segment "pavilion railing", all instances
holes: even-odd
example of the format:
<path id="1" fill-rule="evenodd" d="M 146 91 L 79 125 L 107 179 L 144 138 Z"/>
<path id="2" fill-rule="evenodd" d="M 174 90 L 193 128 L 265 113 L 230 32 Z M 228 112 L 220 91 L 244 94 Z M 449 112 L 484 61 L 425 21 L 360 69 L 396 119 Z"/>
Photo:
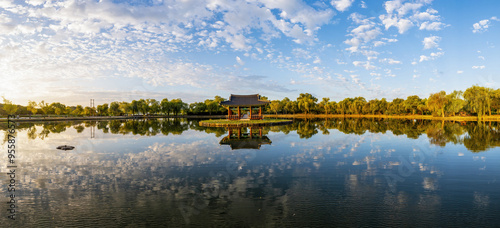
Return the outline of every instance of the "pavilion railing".
<path id="1" fill-rule="evenodd" d="M 251 115 L 251 119 L 253 120 L 257 120 L 262 119 L 262 115 Z"/>
<path id="2" fill-rule="evenodd" d="M 228 119 L 231 120 L 238 120 L 241 118 L 237 115 L 228 115 Z"/>

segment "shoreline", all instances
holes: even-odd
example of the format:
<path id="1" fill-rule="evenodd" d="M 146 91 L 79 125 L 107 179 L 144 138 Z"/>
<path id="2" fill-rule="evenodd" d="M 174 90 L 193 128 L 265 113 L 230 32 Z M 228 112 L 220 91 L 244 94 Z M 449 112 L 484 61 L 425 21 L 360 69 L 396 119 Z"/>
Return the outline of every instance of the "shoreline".
<path id="1" fill-rule="evenodd" d="M 433 120 L 456 121 L 462 122 L 463 121 L 472 121 L 476 122 L 479 121 L 477 116 L 459 116 L 437 117 L 429 115 L 383 115 L 361 114 L 302 114 L 265 114 L 264 117 L 267 118 L 306 119 L 313 118 L 363 118 L 386 119 L 402 119 Z M 147 119 L 170 118 L 208 119 L 225 119 L 228 115 L 180 115 L 174 116 L 154 115 L 152 116 L 95 116 L 73 117 L 24 117 L 12 119 L 15 122 L 33 122 L 56 121 L 94 120 L 106 120 Z M 483 116 L 480 121 L 500 121 L 500 115 L 493 115 L 491 116 Z M 0 122 L 7 122 L 7 118 L 0 118 Z"/>
<path id="2" fill-rule="evenodd" d="M 33 122 L 56 121 L 64 121 L 87 120 L 116 120 L 137 119 L 147 119 L 170 118 L 182 118 L 201 119 L 212 118 L 217 119 L 221 119 L 226 117 L 226 115 L 214 115 L 210 116 L 198 115 L 181 115 L 173 116 L 157 115 L 152 116 L 96 116 L 74 117 L 44 117 L 46 118 L 34 117 L 30 118 L 28 117 L 24 117 L 11 119 L 11 121 L 18 122 Z M 7 118 L 0 118 L 0 122 L 7 122 Z"/>
<path id="3" fill-rule="evenodd" d="M 317 118 L 367 118 L 390 119 L 407 119 L 412 120 L 410 119 L 425 120 L 433 120 L 456 121 L 460 122 L 465 121 L 475 121 L 475 122 L 479 121 L 477 116 L 459 116 L 437 117 L 429 115 L 383 115 L 361 114 L 344 114 L 346 115 L 338 114 L 276 114 L 268 114 L 264 117 L 271 118 L 296 118 L 300 119 Z M 491 116 L 483 116 L 480 121 L 500 121 L 500 115 L 493 115 Z"/>

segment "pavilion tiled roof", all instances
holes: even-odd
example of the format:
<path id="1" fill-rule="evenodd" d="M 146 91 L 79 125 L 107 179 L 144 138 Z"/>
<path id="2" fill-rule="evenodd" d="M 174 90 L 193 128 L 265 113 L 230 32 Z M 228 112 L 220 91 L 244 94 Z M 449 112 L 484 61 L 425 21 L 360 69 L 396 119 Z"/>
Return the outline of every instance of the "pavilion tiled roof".
<path id="1" fill-rule="evenodd" d="M 269 101 L 262 100 L 258 99 L 260 98 L 259 94 L 247 95 L 237 95 L 231 94 L 231 95 L 228 101 L 226 101 L 220 102 L 220 105 L 227 106 L 260 106 L 265 105 L 269 103 Z"/>

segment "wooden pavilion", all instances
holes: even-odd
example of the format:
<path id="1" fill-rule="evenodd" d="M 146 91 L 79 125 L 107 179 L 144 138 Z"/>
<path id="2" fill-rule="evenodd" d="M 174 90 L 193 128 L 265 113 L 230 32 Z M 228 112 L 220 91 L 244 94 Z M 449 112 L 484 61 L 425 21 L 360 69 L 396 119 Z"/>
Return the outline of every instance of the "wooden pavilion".
<path id="1" fill-rule="evenodd" d="M 227 101 L 220 102 L 220 105 L 225 106 L 228 110 L 228 119 L 233 120 L 248 120 L 261 119 L 263 118 L 262 113 L 262 106 L 263 106 L 269 103 L 269 101 L 261 100 L 259 94 L 247 95 L 237 95 L 231 94 L 229 100 Z M 257 109 L 258 107 L 258 114 L 256 114 Z"/>

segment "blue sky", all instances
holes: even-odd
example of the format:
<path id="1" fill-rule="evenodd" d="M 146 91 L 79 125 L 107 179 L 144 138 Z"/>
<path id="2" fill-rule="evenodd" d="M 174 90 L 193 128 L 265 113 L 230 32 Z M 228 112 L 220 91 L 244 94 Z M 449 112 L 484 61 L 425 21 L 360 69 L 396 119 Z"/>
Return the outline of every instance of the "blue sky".
<path id="1" fill-rule="evenodd" d="M 500 69 L 500 22 L 500 1 L 453 1 L 425 0 L 405 1 L 333 0 L 329 1 L 267 0 L 230 1 L 226 0 L 141 1 L 79 0 L 29 0 L 25 1 L 3 0 L 0 4 L 0 95 L 25 106 L 29 100 L 87 105 L 92 97 L 97 104 L 145 98 L 180 98 L 186 102 L 200 101 L 219 95 L 227 98 L 231 94 L 247 94 L 258 93 L 271 99 L 296 98 L 299 94 L 308 92 L 319 98 L 326 97 L 338 101 L 346 97 L 362 96 L 368 99 L 406 97 L 412 95 L 427 97 L 432 92 L 462 90 L 476 84 L 497 89 Z"/>

